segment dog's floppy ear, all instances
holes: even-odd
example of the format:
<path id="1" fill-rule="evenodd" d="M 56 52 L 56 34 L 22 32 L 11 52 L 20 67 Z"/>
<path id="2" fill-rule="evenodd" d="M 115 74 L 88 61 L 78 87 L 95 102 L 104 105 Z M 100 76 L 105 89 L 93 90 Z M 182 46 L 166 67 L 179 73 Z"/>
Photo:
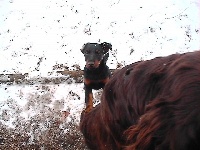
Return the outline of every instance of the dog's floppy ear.
<path id="1" fill-rule="evenodd" d="M 100 44 L 103 50 L 104 50 L 104 54 L 108 52 L 110 48 L 111 51 L 112 49 L 112 45 L 110 43 L 104 42 Z"/>
<path id="2" fill-rule="evenodd" d="M 91 43 L 85 43 L 80 50 L 81 50 L 82 53 L 86 52 L 85 51 L 85 47 L 89 44 Z"/>

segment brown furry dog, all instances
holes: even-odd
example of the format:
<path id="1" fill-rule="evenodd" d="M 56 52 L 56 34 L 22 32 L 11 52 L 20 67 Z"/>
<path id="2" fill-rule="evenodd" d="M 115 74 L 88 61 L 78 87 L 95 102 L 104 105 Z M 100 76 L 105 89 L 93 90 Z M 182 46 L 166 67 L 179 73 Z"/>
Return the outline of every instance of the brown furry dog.
<path id="1" fill-rule="evenodd" d="M 101 103 L 90 112 L 82 116 L 80 127 L 85 139 L 86 143 L 90 149 L 103 150 L 125 149 L 130 150 L 134 149 L 145 150 L 165 150 L 169 149 L 173 150 L 200 149 L 200 112 L 199 114 L 200 106 L 200 51 L 183 54 L 176 54 L 165 57 L 161 57 L 146 61 L 138 62 L 125 67 L 116 73 L 113 76 L 104 88 L 103 94 L 101 99 Z"/>

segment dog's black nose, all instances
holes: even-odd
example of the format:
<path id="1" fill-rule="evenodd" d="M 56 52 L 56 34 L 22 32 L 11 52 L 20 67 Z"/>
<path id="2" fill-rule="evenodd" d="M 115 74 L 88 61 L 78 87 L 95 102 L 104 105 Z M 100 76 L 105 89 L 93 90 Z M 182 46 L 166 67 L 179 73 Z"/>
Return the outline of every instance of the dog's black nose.
<path id="1" fill-rule="evenodd" d="M 88 66 L 91 67 L 95 66 L 94 65 L 94 62 L 88 62 Z"/>

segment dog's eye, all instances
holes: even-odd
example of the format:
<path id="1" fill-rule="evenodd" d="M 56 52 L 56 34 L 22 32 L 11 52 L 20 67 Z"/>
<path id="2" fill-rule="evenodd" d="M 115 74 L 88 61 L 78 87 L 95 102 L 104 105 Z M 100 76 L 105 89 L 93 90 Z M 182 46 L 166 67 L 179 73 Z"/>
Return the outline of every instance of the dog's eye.
<path id="1" fill-rule="evenodd" d="M 100 50 L 96 50 L 96 54 L 100 54 L 101 53 Z"/>
<path id="2" fill-rule="evenodd" d="M 85 54 L 89 54 L 90 52 L 90 50 L 86 50 L 85 53 Z"/>

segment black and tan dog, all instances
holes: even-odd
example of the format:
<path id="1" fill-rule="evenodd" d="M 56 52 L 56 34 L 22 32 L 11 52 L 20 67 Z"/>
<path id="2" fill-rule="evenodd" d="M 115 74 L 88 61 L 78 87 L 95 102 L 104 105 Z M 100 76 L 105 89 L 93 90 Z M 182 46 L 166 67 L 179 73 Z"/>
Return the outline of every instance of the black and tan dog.
<path id="1" fill-rule="evenodd" d="M 107 83 L 109 79 L 111 74 L 109 69 L 107 65 L 106 66 L 106 62 L 109 56 L 109 49 L 112 49 L 112 45 L 110 43 L 104 42 L 99 44 L 97 43 L 88 43 L 84 44 L 82 49 L 81 50 L 82 53 L 84 54 L 86 63 L 84 70 L 84 78 L 85 98 L 86 107 L 85 111 L 86 113 L 90 111 L 93 107 L 93 98 L 92 89 L 98 90 L 99 89 L 103 88 L 106 83 Z"/>

